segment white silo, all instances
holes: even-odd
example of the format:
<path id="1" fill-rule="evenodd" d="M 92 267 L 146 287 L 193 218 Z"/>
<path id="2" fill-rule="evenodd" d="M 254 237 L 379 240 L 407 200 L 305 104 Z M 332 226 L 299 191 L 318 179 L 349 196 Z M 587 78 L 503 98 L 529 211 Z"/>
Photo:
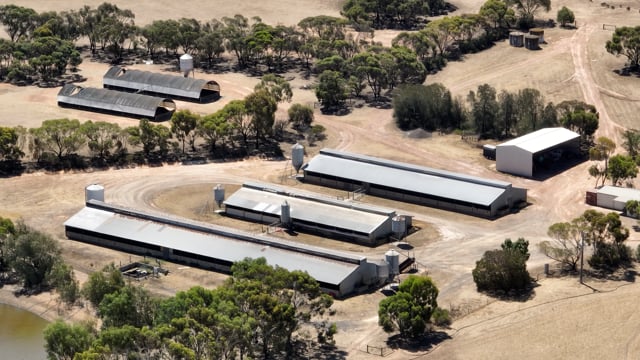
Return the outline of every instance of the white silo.
<path id="1" fill-rule="evenodd" d="M 180 70 L 183 73 L 184 77 L 188 77 L 189 73 L 194 70 L 194 63 L 193 58 L 190 54 L 185 54 L 181 56 L 179 60 Z"/>
<path id="2" fill-rule="evenodd" d="M 292 148 L 292 164 L 296 171 L 296 173 L 298 173 L 303 164 L 304 160 L 304 146 L 298 143 L 296 143 Z"/>
<path id="3" fill-rule="evenodd" d="M 85 188 L 85 202 L 88 202 L 90 200 L 95 200 L 99 201 L 104 202 L 104 187 L 100 185 L 96 184 L 91 184 Z"/>
<path id="4" fill-rule="evenodd" d="M 395 216 L 392 220 L 392 230 L 393 236 L 394 236 L 399 239 L 401 239 L 405 236 L 407 227 L 406 222 L 406 220 L 404 216 Z"/>
<path id="5" fill-rule="evenodd" d="M 394 250 L 395 249 L 391 249 L 385 253 L 385 260 L 389 266 L 389 273 L 390 277 L 395 277 L 393 276 L 399 275 L 399 253 Z"/>
<path id="6" fill-rule="evenodd" d="M 281 206 L 281 208 L 280 221 L 283 226 L 289 228 L 291 225 L 290 206 L 287 201 L 285 201 Z"/>
<path id="7" fill-rule="evenodd" d="M 223 186 L 219 184 L 217 184 L 214 188 L 213 190 L 214 200 L 218 206 L 220 208 L 225 198 L 225 190 Z"/>

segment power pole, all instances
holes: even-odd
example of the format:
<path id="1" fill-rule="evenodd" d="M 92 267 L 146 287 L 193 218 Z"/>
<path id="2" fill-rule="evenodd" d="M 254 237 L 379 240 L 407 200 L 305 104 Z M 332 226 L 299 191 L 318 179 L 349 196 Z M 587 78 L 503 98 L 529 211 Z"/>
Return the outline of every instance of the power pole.
<path id="1" fill-rule="evenodd" d="M 580 250 L 581 248 L 580 261 L 580 284 L 584 284 L 583 281 L 583 273 L 584 253 L 584 246 L 585 234 L 583 230 L 581 233 L 581 243 Z"/>

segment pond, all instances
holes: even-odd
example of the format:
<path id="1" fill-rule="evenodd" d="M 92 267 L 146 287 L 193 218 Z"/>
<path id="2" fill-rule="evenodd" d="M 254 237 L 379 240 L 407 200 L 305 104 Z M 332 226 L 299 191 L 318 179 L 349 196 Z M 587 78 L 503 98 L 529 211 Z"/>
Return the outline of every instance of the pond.
<path id="1" fill-rule="evenodd" d="M 28 360 L 37 360 L 46 359 L 46 353 L 44 349 L 44 344 L 43 331 L 49 322 L 27 311 L 8 305 L 0 304 L 0 358 L 5 359 Z"/>

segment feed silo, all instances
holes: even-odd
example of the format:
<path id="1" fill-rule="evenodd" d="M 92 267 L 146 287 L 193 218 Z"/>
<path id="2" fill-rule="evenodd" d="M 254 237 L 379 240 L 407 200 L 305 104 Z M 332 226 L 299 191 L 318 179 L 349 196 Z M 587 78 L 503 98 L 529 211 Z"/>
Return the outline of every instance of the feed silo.
<path id="1" fill-rule="evenodd" d="M 532 35 L 537 36 L 539 39 L 539 43 L 543 44 L 546 43 L 544 39 L 544 30 L 540 28 L 533 28 L 529 30 L 529 34 Z"/>
<path id="2" fill-rule="evenodd" d="M 193 71 L 194 67 L 193 57 L 189 54 L 185 54 L 181 56 L 179 60 L 180 70 L 183 73 L 184 77 L 188 77 L 190 72 Z"/>
<path id="3" fill-rule="evenodd" d="M 225 190 L 223 186 L 219 184 L 217 184 L 214 188 L 213 190 L 214 200 L 218 206 L 220 208 L 225 199 Z"/>
<path id="4" fill-rule="evenodd" d="M 529 49 L 530 50 L 535 50 L 539 49 L 539 36 L 529 34 L 524 36 L 524 40 L 525 48 Z"/>
<path id="5" fill-rule="evenodd" d="M 290 210 L 290 206 L 286 200 L 281 206 L 280 223 L 281 221 L 282 226 L 289 228 L 291 227 L 292 222 Z"/>
<path id="6" fill-rule="evenodd" d="M 511 46 L 518 47 L 522 47 L 523 45 L 524 33 L 520 32 L 511 32 L 509 35 L 509 43 Z"/>
<path id="7" fill-rule="evenodd" d="M 296 143 L 292 148 L 292 164 L 297 173 L 298 173 L 303 164 L 304 160 L 304 146 L 298 143 Z"/>
<path id="8" fill-rule="evenodd" d="M 405 237 L 407 227 L 406 222 L 406 220 L 404 216 L 396 216 L 392 218 L 392 232 L 394 236 L 398 239 L 401 239 Z"/>
<path id="9" fill-rule="evenodd" d="M 96 184 L 90 184 L 92 185 L 88 185 L 85 189 L 85 202 L 88 202 L 90 200 L 95 200 L 99 201 L 104 202 L 104 187 L 100 185 Z"/>
<path id="10" fill-rule="evenodd" d="M 394 277 L 399 274 L 399 253 L 394 250 L 395 249 L 391 249 L 385 253 L 385 260 L 389 266 L 389 275 L 390 277 Z"/>

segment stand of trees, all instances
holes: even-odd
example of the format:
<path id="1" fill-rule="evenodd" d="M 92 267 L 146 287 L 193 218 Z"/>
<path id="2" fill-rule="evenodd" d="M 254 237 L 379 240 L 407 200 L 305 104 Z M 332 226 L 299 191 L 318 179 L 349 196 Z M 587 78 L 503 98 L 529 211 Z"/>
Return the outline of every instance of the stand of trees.
<path id="1" fill-rule="evenodd" d="M 538 90 L 529 88 L 512 93 L 504 90 L 499 93 L 491 86 L 487 84 L 480 85 L 477 90 L 469 92 L 466 103 L 460 99 L 453 99 L 449 91 L 441 84 L 403 86 L 396 91 L 393 100 L 395 121 L 399 128 L 406 130 L 421 128 L 428 131 L 459 129 L 471 129 L 483 138 L 492 138 L 499 139 L 522 135 L 544 127 L 563 126 L 582 135 L 583 144 L 593 143 L 592 137 L 598 127 L 598 116 L 594 107 L 578 101 L 566 101 L 556 105 L 550 102 L 545 104 L 544 99 Z"/>
<path id="2" fill-rule="evenodd" d="M 587 259 L 590 266 L 597 269 L 612 271 L 622 266 L 627 266 L 632 259 L 632 250 L 624 243 L 629 236 L 629 230 L 621 224 L 619 215 L 613 212 L 605 214 L 595 210 L 586 210 L 582 215 L 568 222 L 554 224 L 549 227 L 548 234 L 553 240 L 540 242 L 539 248 L 546 256 L 560 263 L 565 271 L 573 272 L 577 271 L 577 264 L 580 260 L 583 253 L 582 244 L 592 246 L 592 255 Z"/>
<path id="3" fill-rule="evenodd" d="M 99 330 L 92 324 L 69 324 L 59 320 L 45 328 L 45 347 L 50 358 L 94 359 L 99 358 L 186 358 L 190 359 L 285 358 L 297 358 L 314 352 L 305 346 L 332 343 L 337 327 L 327 321 L 333 299 L 320 291 L 318 283 L 306 273 L 297 271 L 290 272 L 281 268 L 269 266 L 262 258 L 254 260 L 247 259 L 233 265 L 231 277 L 221 286 L 213 290 L 196 287 L 164 299 L 154 297 L 145 289 L 124 281 L 118 269 L 111 266 L 92 274 L 83 288 L 83 295 L 93 306 L 103 323 Z M 298 331 L 301 327 L 317 336 L 316 341 L 301 338 Z M 329 347 L 322 350 L 332 353 Z"/>
<path id="4" fill-rule="evenodd" d="M 306 134 L 307 138 L 323 136 L 313 125 L 313 108 L 299 104 L 293 104 L 287 120 L 276 122 L 275 115 L 278 103 L 291 100 L 292 92 L 290 85 L 285 79 L 267 74 L 256 87 L 256 91 L 244 99 L 232 101 L 217 112 L 202 116 L 187 110 L 176 111 L 167 125 L 153 123 L 145 119 L 140 120 L 139 125 L 122 128 L 117 124 L 101 121 L 87 121 L 83 123 L 73 119 L 56 119 L 44 121 L 40 127 L 28 129 L 20 127 L 0 127 L 0 169 L 8 173 L 22 167 L 21 160 L 27 155 L 43 168 L 82 168 L 88 166 L 81 154 L 89 154 L 91 165 L 99 167 L 110 166 L 125 166 L 130 163 L 158 162 L 163 159 L 169 161 L 200 154 L 199 145 L 204 145 L 205 153 L 212 157 L 225 156 L 244 156 L 256 150 L 268 152 L 278 157 L 281 153 L 275 136 L 284 136 L 285 127 L 290 126 L 300 135 Z M 130 152 L 132 148 L 140 149 L 140 153 Z"/>
<path id="5" fill-rule="evenodd" d="M 76 303 L 80 296 L 80 289 L 77 281 L 74 276 L 72 267 L 66 264 L 61 257 L 61 251 L 56 241 L 48 235 L 28 227 L 21 221 L 15 224 L 9 219 L 0 217 L 0 285 L 7 283 L 20 283 L 22 287 L 21 293 L 36 293 L 47 290 L 54 289 L 59 295 L 59 300 L 70 306 Z"/>
<path id="6" fill-rule="evenodd" d="M 623 135 L 625 139 L 624 147 L 628 150 L 628 155 L 620 154 L 613 155 L 616 145 L 614 141 L 606 137 L 599 137 L 589 150 L 589 156 L 592 161 L 597 162 L 588 169 L 589 174 L 596 179 L 596 187 L 601 180 L 604 186 L 606 179 L 610 179 L 613 186 L 619 186 L 625 181 L 636 178 L 638 173 L 638 160 L 637 155 L 640 144 L 640 140 L 635 130 L 627 130 Z"/>

